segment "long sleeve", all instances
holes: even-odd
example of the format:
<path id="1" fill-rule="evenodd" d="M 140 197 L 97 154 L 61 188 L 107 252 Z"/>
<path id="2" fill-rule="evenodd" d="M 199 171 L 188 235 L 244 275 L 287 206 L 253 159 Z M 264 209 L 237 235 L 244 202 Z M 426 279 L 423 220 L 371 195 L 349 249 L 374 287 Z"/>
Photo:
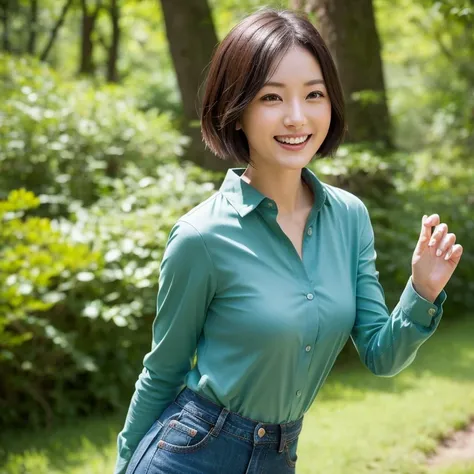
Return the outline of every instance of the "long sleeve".
<path id="1" fill-rule="evenodd" d="M 390 315 L 385 302 L 385 297 L 382 287 L 379 282 L 379 274 L 376 268 L 376 252 L 374 246 L 374 234 L 367 208 L 362 204 L 361 215 L 361 235 L 360 240 L 356 290 L 356 318 L 351 334 L 351 338 L 357 350 L 362 361 L 375 375 L 389 377 L 395 375 L 412 363 L 420 346 L 434 333 L 440 322 L 443 311 L 442 307 L 447 297 L 446 292 L 442 291 L 433 303 L 429 302 L 418 294 L 413 287 L 410 276 L 398 303 Z"/>
<path id="2" fill-rule="evenodd" d="M 157 313 L 152 330 L 152 349 L 144 358 L 142 371 L 138 378 L 123 428 L 117 439 L 118 454 L 114 474 L 123 474 L 138 444 L 154 422 L 174 399 L 182 388 L 185 376 L 192 367 L 192 361 L 206 317 L 207 309 L 215 293 L 216 285 L 215 271 L 208 251 L 202 237 L 194 227 L 181 219 L 171 230 L 160 268 L 159 287 L 157 299 Z"/>

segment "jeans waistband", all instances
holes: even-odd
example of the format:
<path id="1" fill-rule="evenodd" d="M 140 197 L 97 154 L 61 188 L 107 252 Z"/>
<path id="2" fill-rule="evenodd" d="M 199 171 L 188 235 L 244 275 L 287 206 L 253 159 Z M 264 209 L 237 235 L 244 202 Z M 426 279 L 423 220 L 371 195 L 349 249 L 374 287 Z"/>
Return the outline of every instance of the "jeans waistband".
<path id="1" fill-rule="evenodd" d="M 298 437 L 302 429 L 303 417 L 297 420 L 291 422 L 276 424 L 262 422 L 244 417 L 235 412 L 230 411 L 186 387 L 176 396 L 174 402 L 184 409 L 210 423 L 218 426 L 219 431 L 223 426 L 229 432 L 239 437 L 258 444 L 265 443 L 273 443 L 278 445 L 278 451 L 282 453 L 286 442 L 291 442 Z"/>

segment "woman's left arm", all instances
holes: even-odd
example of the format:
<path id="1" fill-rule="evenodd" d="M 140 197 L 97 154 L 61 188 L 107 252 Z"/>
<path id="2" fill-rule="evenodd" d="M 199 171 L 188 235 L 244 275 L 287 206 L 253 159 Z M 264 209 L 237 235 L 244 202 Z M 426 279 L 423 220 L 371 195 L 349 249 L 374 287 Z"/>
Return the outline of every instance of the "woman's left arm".
<path id="1" fill-rule="evenodd" d="M 386 305 L 383 289 L 379 282 L 376 267 L 376 252 L 374 246 L 374 234 L 367 208 L 362 204 L 362 230 L 360 238 L 356 293 L 356 319 L 351 333 L 351 337 L 362 361 L 377 376 L 394 376 L 413 362 L 418 349 L 434 332 L 439 324 L 443 311 L 442 307 L 447 297 L 444 287 L 449 280 L 461 257 L 462 247 L 455 243 L 455 234 L 447 234 L 447 224 L 439 224 L 439 217 L 436 213 L 428 218 L 423 217 L 421 234 L 412 257 L 412 273 L 400 298 L 399 302 L 390 315 Z M 431 226 L 437 226 L 432 236 Z M 436 255 L 436 250 L 441 250 L 441 256 Z"/>

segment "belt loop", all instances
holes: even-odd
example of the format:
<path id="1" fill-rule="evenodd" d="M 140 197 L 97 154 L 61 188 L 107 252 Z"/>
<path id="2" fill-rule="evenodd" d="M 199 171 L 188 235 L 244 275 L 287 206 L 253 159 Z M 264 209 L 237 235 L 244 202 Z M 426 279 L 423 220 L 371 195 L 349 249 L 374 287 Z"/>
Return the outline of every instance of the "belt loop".
<path id="1" fill-rule="evenodd" d="M 216 437 L 218 437 L 221 430 L 226 420 L 228 413 L 229 415 L 229 410 L 224 407 L 223 407 L 220 413 L 219 417 L 215 426 L 212 431 L 212 435 Z"/>
<path id="2" fill-rule="evenodd" d="M 286 438 L 286 428 L 285 424 L 280 424 L 280 431 L 281 431 L 279 447 L 278 452 L 281 453 L 283 452 L 285 444 Z"/>

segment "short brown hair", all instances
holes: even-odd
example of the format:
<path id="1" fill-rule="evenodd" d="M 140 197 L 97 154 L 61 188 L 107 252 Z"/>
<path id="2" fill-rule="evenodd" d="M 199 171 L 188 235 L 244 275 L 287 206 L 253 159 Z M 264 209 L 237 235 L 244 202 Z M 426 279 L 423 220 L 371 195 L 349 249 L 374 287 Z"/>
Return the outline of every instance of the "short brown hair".
<path id="1" fill-rule="evenodd" d="M 336 67 L 324 40 L 305 14 L 265 7 L 245 18 L 232 29 L 215 50 L 209 67 L 201 112 L 201 130 L 204 143 L 217 156 L 222 159 L 231 159 L 239 162 L 250 163 L 248 142 L 242 130 L 235 130 L 236 122 L 246 107 L 252 100 L 278 65 L 278 61 L 292 46 L 301 46 L 311 53 L 319 63 L 328 92 L 331 104 L 331 121 L 328 133 L 316 155 L 321 157 L 333 155 L 342 141 L 346 130 L 343 93 Z"/>

